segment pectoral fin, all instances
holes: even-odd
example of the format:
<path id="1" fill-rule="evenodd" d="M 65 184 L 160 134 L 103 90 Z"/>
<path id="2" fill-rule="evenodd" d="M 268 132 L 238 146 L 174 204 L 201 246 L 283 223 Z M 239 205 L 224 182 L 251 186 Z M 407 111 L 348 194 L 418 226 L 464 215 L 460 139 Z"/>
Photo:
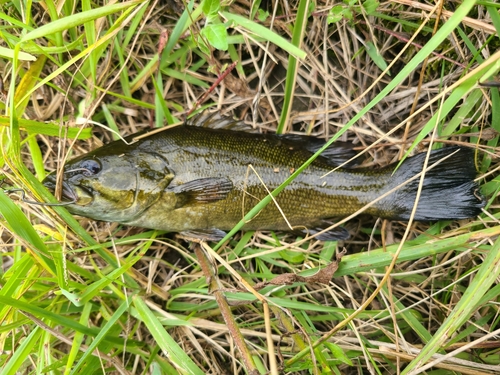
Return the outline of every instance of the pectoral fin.
<path id="1" fill-rule="evenodd" d="M 167 190 L 175 193 L 178 197 L 177 208 L 187 205 L 194 204 L 204 204 L 218 201 L 226 198 L 233 188 L 232 182 L 226 178 L 204 178 L 190 181 Z"/>

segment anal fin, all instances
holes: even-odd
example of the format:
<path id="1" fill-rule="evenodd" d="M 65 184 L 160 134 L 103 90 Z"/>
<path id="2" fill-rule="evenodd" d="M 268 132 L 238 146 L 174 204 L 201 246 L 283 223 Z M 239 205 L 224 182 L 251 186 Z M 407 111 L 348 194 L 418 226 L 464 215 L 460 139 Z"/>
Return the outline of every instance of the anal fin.
<path id="1" fill-rule="evenodd" d="M 349 232 L 343 227 L 336 227 L 329 230 L 319 235 L 315 236 L 316 239 L 322 241 L 332 241 L 345 240 L 349 238 L 350 236 Z M 296 231 L 302 235 L 309 235 L 311 236 L 316 234 L 333 225 L 330 223 L 325 221 L 311 228 L 304 229 Z"/>
<path id="2" fill-rule="evenodd" d="M 190 230 L 179 232 L 178 236 L 186 240 L 195 242 L 202 241 L 211 241 L 216 242 L 222 240 L 226 236 L 226 232 L 215 228 L 211 229 L 201 230 Z"/>

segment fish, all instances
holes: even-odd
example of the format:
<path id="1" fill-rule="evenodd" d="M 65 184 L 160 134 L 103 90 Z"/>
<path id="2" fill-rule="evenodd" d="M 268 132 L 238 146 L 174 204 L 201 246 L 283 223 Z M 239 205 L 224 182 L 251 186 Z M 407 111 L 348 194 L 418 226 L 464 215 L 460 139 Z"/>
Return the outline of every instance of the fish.
<path id="1" fill-rule="evenodd" d="M 276 188 L 325 144 L 324 140 L 306 136 L 251 133 L 245 131 L 199 127 L 185 124 L 150 134 L 132 135 L 125 139 L 112 142 L 67 162 L 62 173 L 62 201 L 68 203 L 67 210 L 73 214 L 100 221 L 117 222 L 127 225 L 179 233 L 189 238 L 220 240 L 260 201 Z M 421 153 L 407 159 L 396 169 L 397 163 L 380 168 L 361 168 L 350 165 L 338 167 L 355 155 L 352 147 L 334 142 L 300 174 L 269 204 L 254 217 L 243 225 L 242 230 L 264 230 L 293 232 L 302 235 L 312 235 L 332 226 L 334 220 L 351 215 L 375 200 L 364 212 L 371 215 L 391 220 L 409 221 L 415 204 L 426 153 Z M 475 179 L 474 151 L 470 148 L 454 146 L 430 151 L 428 164 L 414 217 L 416 221 L 452 220 L 472 218 L 481 213 L 484 202 Z M 341 226 L 316 235 L 318 240 L 344 240 L 350 237 L 349 231 Z M 57 183 L 56 172 L 44 178 L 43 184 L 54 193 Z"/>

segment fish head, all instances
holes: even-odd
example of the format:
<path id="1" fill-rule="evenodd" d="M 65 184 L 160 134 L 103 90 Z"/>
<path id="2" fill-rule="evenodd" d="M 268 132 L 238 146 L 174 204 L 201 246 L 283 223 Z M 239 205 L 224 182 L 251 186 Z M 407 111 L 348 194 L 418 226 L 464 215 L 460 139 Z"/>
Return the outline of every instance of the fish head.
<path id="1" fill-rule="evenodd" d="M 62 177 L 62 201 L 68 203 L 67 208 L 71 213 L 97 220 L 122 222 L 123 223 L 134 220 L 159 199 L 163 191 L 174 177 L 167 167 L 166 161 L 160 156 L 152 153 L 136 150 L 121 152 L 108 147 L 104 147 L 72 160 L 65 165 Z M 50 190 L 55 191 L 57 182 L 56 174 L 52 173 L 42 182 Z"/>

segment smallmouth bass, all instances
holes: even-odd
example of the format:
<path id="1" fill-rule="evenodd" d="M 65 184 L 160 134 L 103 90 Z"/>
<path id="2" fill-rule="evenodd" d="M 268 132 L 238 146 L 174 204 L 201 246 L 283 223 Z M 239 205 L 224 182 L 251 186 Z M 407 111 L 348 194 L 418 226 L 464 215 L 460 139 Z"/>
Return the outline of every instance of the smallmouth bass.
<path id="1" fill-rule="evenodd" d="M 112 221 L 134 226 L 183 233 L 188 236 L 215 240 L 221 238 L 238 223 L 249 210 L 284 181 L 325 143 L 313 137 L 290 135 L 258 134 L 239 131 L 183 125 L 145 136 L 129 145 L 121 141 L 115 141 L 70 161 L 65 165 L 62 180 L 62 200 L 75 203 L 66 206 L 71 213 L 103 221 Z M 353 155 L 344 146 L 333 144 L 294 180 L 275 199 L 282 212 L 272 202 L 242 228 L 246 230 L 272 230 L 291 231 L 283 215 L 295 231 L 313 234 L 331 225 L 330 219 L 348 216 L 421 172 L 425 158 L 425 152 L 409 158 L 394 172 L 395 164 L 379 169 L 343 168 L 328 173 Z M 428 166 L 438 163 L 426 173 L 414 220 L 423 221 L 470 218 L 479 214 L 484 204 L 477 192 L 478 187 L 474 180 L 476 173 L 472 150 L 461 147 L 449 147 L 431 152 Z M 416 178 L 371 206 L 365 212 L 375 216 L 395 220 L 409 220 L 415 201 L 420 178 Z M 348 230 L 336 228 L 319 236 L 322 241 L 349 238 Z M 43 183 L 48 189 L 55 190 L 56 174 L 49 174 Z"/>

